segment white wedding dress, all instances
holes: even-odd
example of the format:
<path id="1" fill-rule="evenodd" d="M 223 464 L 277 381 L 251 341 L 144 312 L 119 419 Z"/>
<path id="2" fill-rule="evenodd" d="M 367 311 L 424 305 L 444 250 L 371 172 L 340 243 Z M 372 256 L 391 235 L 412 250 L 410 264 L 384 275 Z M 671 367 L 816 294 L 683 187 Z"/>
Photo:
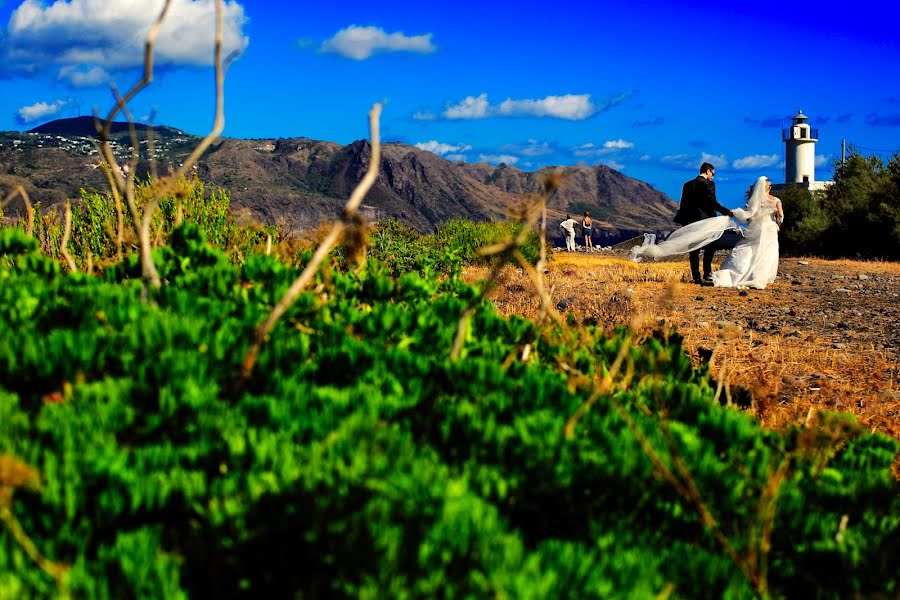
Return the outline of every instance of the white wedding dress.
<path id="1" fill-rule="evenodd" d="M 778 227 L 774 219 L 777 212 L 776 200 L 770 200 L 767 191 L 768 179 L 760 177 L 754 187 L 745 209 L 734 209 L 734 217 L 718 216 L 691 223 L 673 232 L 665 242 L 650 246 L 637 246 L 631 249 L 631 259 L 637 263 L 646 257 L 655 258 L 687 253 L 707 245 L 717 240 L 729 229 L 740 228 L 743 238 L 735 246 L 719 270 L 712 272 L 713 284 L 717 287 L 752 288 L 763 289 L 776 279 L 779 256 Z"/>

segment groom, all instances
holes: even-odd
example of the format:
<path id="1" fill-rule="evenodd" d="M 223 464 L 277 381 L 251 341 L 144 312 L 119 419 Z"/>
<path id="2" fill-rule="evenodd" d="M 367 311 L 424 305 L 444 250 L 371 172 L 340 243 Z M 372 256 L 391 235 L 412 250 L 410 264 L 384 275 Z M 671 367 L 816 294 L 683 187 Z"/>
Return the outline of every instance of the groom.
<path id="1" fill-rule="evenodd" d="M 673 218 L 676 224 L 685 225 L 708 218 L 713 217 L 719 212 L 725 215 L 733 216 L 732 211 L 717 202 L 715 188 L 715 184 L 712 180 L 715 174 L 715 166 L 705 161 L 700 167 L 700 174 L 695 178 L 684 183 L 679 210 Z M 711 285 L 711 273 L 713 256 L 716 250 L 733 248 L 740 238 L 739 234 L 735 232 L 726 232 L 720 239 L 705 246 L 689 253 L 689 257 L 692 279 L 693 283 Z M 703 251 L 703 276 L 702 280 L 699 268 L 700 252 Z"/>

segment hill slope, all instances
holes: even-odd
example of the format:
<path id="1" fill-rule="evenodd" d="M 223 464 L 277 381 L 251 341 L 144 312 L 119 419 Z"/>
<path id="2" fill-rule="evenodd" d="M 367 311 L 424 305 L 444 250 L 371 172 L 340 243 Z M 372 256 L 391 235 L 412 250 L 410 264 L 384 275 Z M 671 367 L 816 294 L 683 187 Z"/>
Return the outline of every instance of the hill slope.
<path id="1" fill-rule="evenodd" d="M 304 138 L 278 139 L 245 139 L 221 138 L 207 152 L 195 169 L 201 180 L 230 190 L 234 207 L 247 209 L 256 219 L 282 223 L 290 230 L 308 228 L 336 215 L 367 168 L 371 150 L 365 139 L 346 146 Z M 455 217 L 482 220 L 502 218 L 510 204 L 524 193 L 536 192 L 549 169 L 530 173 L 504 165 L 454 163 L 412 146 L 392 143 L 384 145 L 379 179 L 365 201 L 363 209 L 368 219 L 396 218 L 426 232 Z M 25 133 L 0 132 L 0 193 L 20 184 L 45 207 L 78 196 L 80 188 L 105 190 L 105 179 L 96 167 L 98 157 L 92 136 L 94 128 L 92 116 L 53 121 Z M 656 189 L 604 166 L 565 168 L 564 185 L 549 206 L 552 218 L 589 209 L 600 225 L 611 230 L 669 229 L 677 204 Z M 199 138 L 172 128 L 162 127 L 154 129 L 155 155 L 160 166 L 181 163 Z M 126 123 L 118 123 L 111 128 L 114 153 L 123 159 L 131 153 Z M 142 151 L 146 150 L 147 127 L 139 127 Z M 146 161 L 138 165 L 138 174 L 145 177 L 150 165 Z M 7 210 L 14 213 L 19 210 L 15 202 Z"/>

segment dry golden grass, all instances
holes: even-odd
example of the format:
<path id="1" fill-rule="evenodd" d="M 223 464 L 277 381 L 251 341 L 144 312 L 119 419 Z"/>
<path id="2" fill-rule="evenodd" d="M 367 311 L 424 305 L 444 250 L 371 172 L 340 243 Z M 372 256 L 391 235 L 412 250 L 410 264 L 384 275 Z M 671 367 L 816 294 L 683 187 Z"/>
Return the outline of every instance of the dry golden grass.
<path id="1" fill-rule="evenodd" d="M 765 426 L 775 428 L 808 421 L 820 410 L 833 410 L 853 414 L 862 425 L 900 439 L 900 409 L 897 348 L 879 349 L 876 340 L 893 335 L 892 311 L 880 322 L 870 316 L 879 313 L 877 304 L 893 306 L 897 298 L 875 294 L 858 295 L 853 304 L 865 331 L 845 344 L 834 344 L 834 330 L 808 316 L 818 314 L 835 285 L 825 278 L 842 273 L 849 279 L 866 272 L 897 292 L 896 277 L 900 277 L 900 264 L 890 263 L 805 259 L 805 273 L 819 273 L 812 285 L 793 285 L 783 276 L 765 290 L 749 290 L 744 296 L 737 290 L 689 285 L 687 260 L 634 264 L 622 256 L 557 253 L 550 262 L 544 275 L 554 303 L 566 300 L 578 323 L 596 323 L 598 327 L 610 329 L 624 325 L 640 328 L 672 326 L 684 337 L 684 347 L 696 364 L 709 355 L 711 371 L 723 385 L 722 396 L 738 392 L 753 395 L 749 410 Z M 503 271 L 500 283 L 490 296 L 501 313 L 535 318 L 541 306 L 526 273 L 510 266 Z M 472 267 L 465 272 L 469 281 L 485 278 L 488 269 Z M 782 264 L 799 264 L 796 259 L 783 259 Z"/>

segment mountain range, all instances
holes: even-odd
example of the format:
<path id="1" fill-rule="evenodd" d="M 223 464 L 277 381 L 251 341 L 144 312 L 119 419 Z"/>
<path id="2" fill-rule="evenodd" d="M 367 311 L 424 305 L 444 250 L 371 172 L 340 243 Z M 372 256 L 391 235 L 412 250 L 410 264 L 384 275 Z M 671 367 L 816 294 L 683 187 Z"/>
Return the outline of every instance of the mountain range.
<path id="1" fill-rule="evenodd" d="M 345 146 L 306 138 L 258 139 L 219 138 L 202 157 L 194 171 L 201 180 L 228 190 L 235 208 L 248 210 L 251 216 L 266 223 L 281 222 L 290 232 L 312 227 L 337 215 L 369 165 L 371 144 L 364 139 Z M 550 168 L 529 172 L 504 164 L 452 162 L 417 147 L 398 143 L 383 143 L 379 177 L 361 207 L 369 220 L 396 218 L 426 233 L 453 218 L 488 220 L 503 218 L 509 207 L 526 194 L 538 192 Z M 93 116 L 56 120 L 26 132 L 0 132 L 0 194 L 5 194 L 16 185 L 23 185 L 34 202 L 39 199 L 45 208 L 69 198 L 77 198 L 81 189 L 106 190 L 106 180 L 98 167 Z M 670 229 L 677 204 L 659 190 L 603 165 L 562 168 L 563 182 L 547 209 L 552 220 L 561 220 L 567 212 L 578 216 L 588 209 L 608 238 L 642 231 Z M 159 165 L 180 164 L 200 138 L 170 127 L 153 128 L 153 151 Z M 114 153 L 126 163 L 132 149 L 126 123 L 114 123 L 110 133 Z M 147 126 L 138 126 L 142 157 L 148 153 Z M 142 160 L 137 169 L 138 176 L 146 176 L 150 162 Z M 5 211 L 16 213 L 15 201 Z"/>

